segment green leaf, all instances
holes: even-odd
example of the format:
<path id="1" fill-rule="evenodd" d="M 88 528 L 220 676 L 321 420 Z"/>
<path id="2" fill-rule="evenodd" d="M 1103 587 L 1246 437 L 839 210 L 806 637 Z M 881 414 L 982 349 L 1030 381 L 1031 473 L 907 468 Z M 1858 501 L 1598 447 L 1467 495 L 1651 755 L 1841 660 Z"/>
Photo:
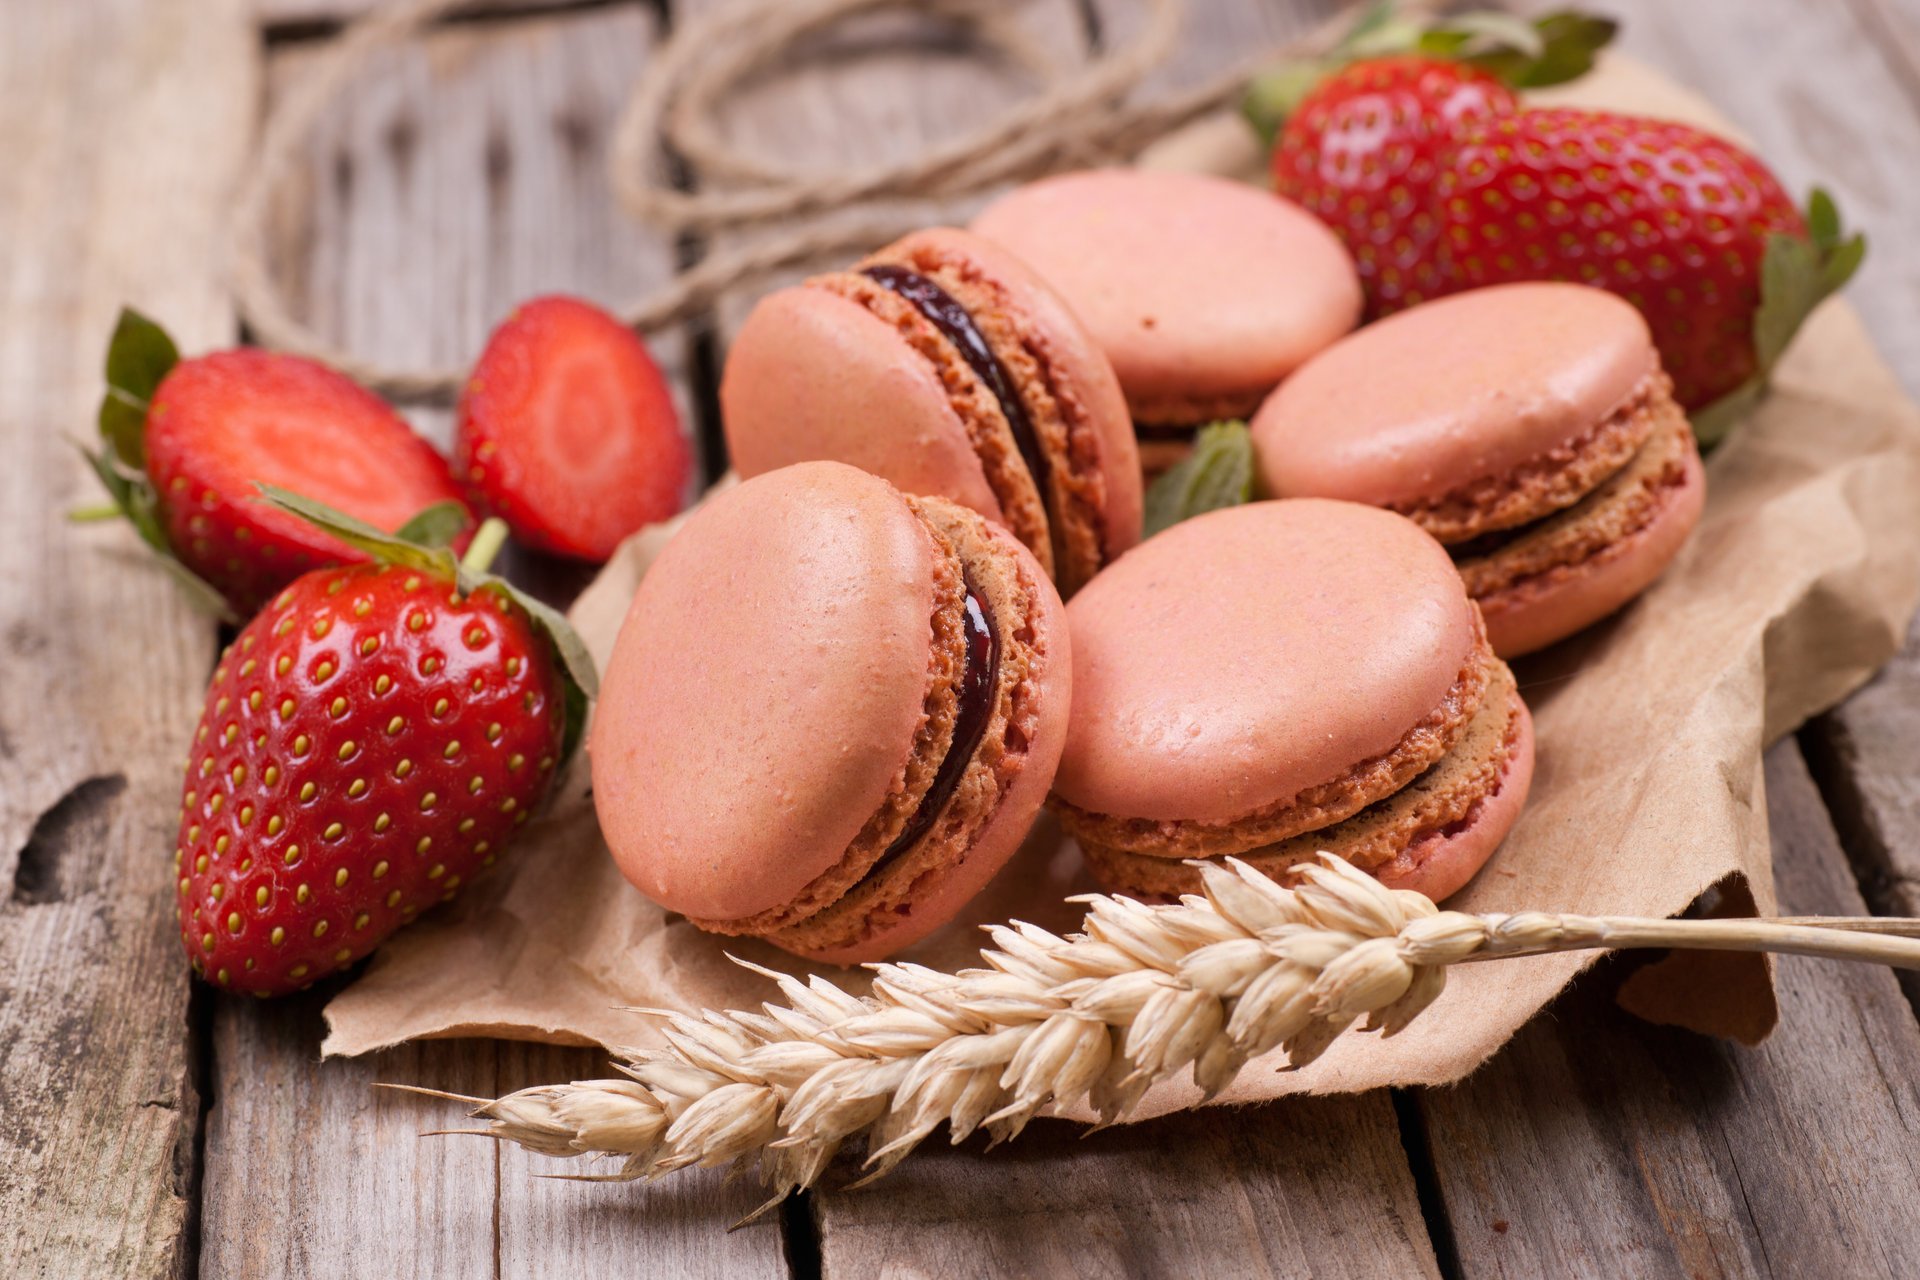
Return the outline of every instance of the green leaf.
<path id="1" fill-rule="evenodd" d="M 402 565 L 435 575 L 450 582 L 458 581 L 457 562 L 449 549 L 420 546 L 394 534 L 386 533 L 363 521 L 311 499 L 275 486 L 260 483 L 257 487 L 267 503 L 308 521 L 334 537 L 383 563 Z"/>
<path id="2" fill-rule="evenodd" d="M 107 391 L 98 413 L 100 430 L 122 462 L 135 467 L 143 465 L 144 450 L 142 441 L 147 407 L 163 378 L 179 361 L 179 351 L 170 337 L 158 324 L 131 308 L 122 308 L 109 342 L 104 369 Z"/>
<path id="3" fill-rule="evenodd" d="M 1862 234 L 1846 235 L 1837 206 L 1828 193 L 1817 187 L 1810 195 L 1806 212 L 1807 237 L 1774 232 L 1768 239 L 1761 262 L 1761 300 L 1753 322 L 1753 344 L 1758 368 L 1754 377 L 1689 417 L 1703 449 L 1717 444 L 1762 400 L 1775 368 L 1811 311 L 1848 282 L 1864 260 L 1867 245 Z"/>
<path id="4" fill-rule="evenodd" d="M 1529 55 L 1516 47 L 1483 55 L 1470 55 L 1468 60 L 1494 73 L 1514 88 L 1535 88 L 1568 82 L 1584 75 L 1592 69 L 1597 53 L 1611 42 L 1618 32 L 1618 22 L 1565 9 L 1544 15 L 1532 24 L 1538 43 L 1538 51 Z"/>
<path id="5" fill-rule="evenodd" d="M 1817 188 L 1810 198 L 1807 213 L 1808 237 L 1776 233 L 1769 236 L 1761 264 L 1761 302 L 1754 321 L 1754 348 L 1763 375 L 1770 372 L 1814 307 L 1846 284 L 1864 259 L 1865 238 L 1858 234 L 1845 238 L 1837 208 L 1828 194 Z"/>
<path id="6" fill-rule="evenodd" d="M 1689 417 L 1696 438 L 1703 451 L 1716 446 L 1753 411 L 1764 397 L 1766 386 L 1765 378 L 1756 376 L 1702 408 L 1692 412 Z"/>
<path id="7" fill-rule="evenodd" d="M 1572 81 L 1592 69 L 1596 54 L 1617 34 L 1618 23 L 1574 10 L 1557 10 L 1531 22 L 1509 13 L 1493 10 L 1469 11 L 1427 24 L 1398 14 L 1390 2 L 1370 6 L 1324 58 L 1284 63 L 1252 78 L 1240 102 L 1241 113 L 1269 146 L 1301 102 L 1324 78 L 1350 63 L 1364 59 L 1416 52 L 1429 56 L 1462 61 L 1492 73 L 1515 88 L 1539 87 Z"/>
<path id="8" fill-rule="evenodd" d="M 448 500 L 429 506 L 418 513 L 396 531 L 395 538 L 434 548 L 447 547 L 472 525 L 467 508 L 458 501 Z"/>
<path id="9" fill-rule="evenodd" d="M 1192 453 L 1154 481 L 1145 498 L 1145 535 L 1150 537 L 1183 520 L 1208 511 L 1244 504 L 1252 498 L 1253 458 L 1251 439 L 1246 424 L 1238 420 L 1210 424 L 1197 434 Z"/>
<path id="10" fill-rule="evenodd" d="M 1273 143 L 1301 102 L 1340 63 L 1324 60 L 1313 60 L 1284 64 L 1254 77 L 1248 84 L 1240 103 L 1240 112 L 1267 146 Z"/>
<path id="11" fill-rule="evenodd" d="M 82 448 L 82 452 L 107 490 L 115 506 L 126 517 L 142 540 L 157 552 L 159 566 L 181 586 L 193 606 L 219 620 L 235 623 L 239 620 L 228 603 L 215 588 L 188 570 L 173 554 L 160 523 L 154 494 L 143 473 L 125 471 L 111 454 Z"/>

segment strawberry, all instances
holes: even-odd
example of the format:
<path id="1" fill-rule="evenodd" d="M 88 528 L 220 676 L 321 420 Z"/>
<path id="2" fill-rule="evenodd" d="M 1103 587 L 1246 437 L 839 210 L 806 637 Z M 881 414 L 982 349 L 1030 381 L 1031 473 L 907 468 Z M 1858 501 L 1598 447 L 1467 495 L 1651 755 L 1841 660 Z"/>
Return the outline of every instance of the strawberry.
<path id="1" fill-rule="evenodd" d="M 1460 289 L 1518 280 L 1570 280 L 1604 287 L 1632 301 L 1646 317 L 1682 405 L 1696 410 L 1734 396 L 1723 408 L 1695 419 L 1704 440 L 1711 441 L 1756 394 L 1770 368 L 1813 305 L 1846 282 L 1865 252 L 1861 237 L 1843 240 L 1832 201 L 1817 191 L 1805 218 L 1762 162 L 1734 143 L 1683 124 L 1594 111 L 1543 108 L 1487 118 L 1466 126 L 1450 147 L 1434 190 L 1442 231 L 1434 265 L 1446 288 Z"/>
<path id="2" fill-rule="evenodd" d="M 1432 252 L 1437 229 L 1431 194 L 1445 148 L 1461 127 L 1520 109 L 1514 87 L 1558 83 L 1583 73 L 1616 29 L 1613 23 L 1563 11 L 1530 23 L 1501 14 L 1462 14 L 1439 25 L 1421 26 L 1376 9 L 1343 38 L 1331 54 L 1317 62 L 1286 66 L 1255 81 L 1242 108 L 1274 141 L 1270 162 L 1277 193 L 1308 208 L 1340 236 L 1354 257 L 1372 316 L 1416 303 L 1442 288 Z"/>
<path id="3" fill-rule="evenodd" d="M 279 490 L 267 490 L 278 514 L 307 518 L 370 559 L 299 576 L 246 626 L 222 655 L 190 747 L 175 859 L 181 939 L 195 971 L 220 987 L 266 996 L 288 993 L 357 961 L 421 911 L 449 898 L 493 862 L 548 792 L 575 735 L 594 679 L 592 665 L 562 619 L 447 552 L 413 546 Z M 498 548 L 505 527 L 495 520 L 476 538 L 469 562 Z"/>
<path id="4" fill-rule="evenodd" d="M 238 615 L 245 615 L 301 573 L 318 565 L 359 560 L 361 554 L 307 522 L 254 500 L 256 481 L 296 491 L 392 532 L 426 509 L 437 508 L 432 527 L 460 526 L 468 516 L 445 461 L 388 405 L 344 376 L 302 357 L 238 348 L 182 361 L 166 333 L 130 309 L 120 316 L 106 359 L 108 390 L 99 415 L 107 450 L 91 457 L 116 506 L 156 550 L 205 585 Z"/>
<path id="5" fill-rule="evenodd" d="M 1310 210 L 1339 235 L 1353 255 L 1372 315 L 1384 314 L 1437 293 L 1440 284 L 1431 249 L 1438 230 L 1431 196 L 1441 153 L 1462 124 L 1518 109 L 1518 97 L 1492 74 L 1465 64 L 1431 57 L 1406 55 L 1355 62 L 1320 81 L 1289 118 L 1271 157 L 1276 191 Z"/>
<path id="6" fill-rule="evenodd" d="M 642 341 L 612 316 L 578 299 L 551 295 L 522 304 L 491 336 L 462 395 L 458 411 L 456 468 L 478 508 L 505 519 L 521 542 L 557 555 L 604 562 L 629 533 L 678 512 L 685 497 L 692 460 L 667 383 Z"/>

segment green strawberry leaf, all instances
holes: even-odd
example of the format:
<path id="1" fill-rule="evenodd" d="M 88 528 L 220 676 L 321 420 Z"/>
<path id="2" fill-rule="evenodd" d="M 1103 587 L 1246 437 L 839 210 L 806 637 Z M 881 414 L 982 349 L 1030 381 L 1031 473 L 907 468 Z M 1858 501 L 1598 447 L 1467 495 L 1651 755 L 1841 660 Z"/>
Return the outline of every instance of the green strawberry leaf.
<path id="1" fill-rule="evenodd" d="M 107 388 L 98 413 L 100 432 L 121 461 L 136 469 L 144 464 L 143 436 L 148 405 L 164 377 L 179 361 L 178 349 L 163 327 L 131 308 L 122 308 L 108 346 L 104 369 Z"/>
<path id="2" fill-rule="evenodd" d="M 143 541 L 158 552 L 158 562 L 182 587 L 194 607 L 222 622 L 240 621 L 224 598 L 209 584 L 190 572 L 174 557 L 166 540 L 157 512 L 154 494 L 143 473 L 124 468 L 112 452 L 89 450 L 83 447 L 81 452 L 107 490 L 117 514 L 125 517 Z M 95 509 L 69 513 L 69 520 L 91 520 L 97 518 Z"/>
<path id="3" fill-rule="evenodd" d="M 277 508 L 304 519 L 339 540 L 382 563 L 401 565 L 428 573 L 449 581 L 458 581 L 460 566 L 448 548 L 423 546 L 377 528 L 357 518 L 309 498 L 269 484 L 257 484 L 262 499 Z"/>
<path id="4" fill-rule="evenodd" d="M 1548 13 L 1530 23 L 1531 46 L 1510 34 L 1499 36 L 1500 27 L 1489 28 L 1461 47 L 1456 56 L 1491 73 L 1515 89 L 1537 88 L 1564 83 L 1581 77 L 1592 69 L 1597 53 L 1612 41 L 1620 28 L 1617 22 L 1570 9 Z M 1449 21 L 1447 28 L 1468 27 L 1471 13 Z M 1496 38 L 1488 43 L 1488 34 Z"/>
<path id="5" fill-rule="evenodd" d="M 394 536 L 399 539 L 433 548 L 447 547 L 471 526 L 471 520 L 465 505 L 453 500 L 446 500 L 423 509 L 399 528 Z"/>
<path id="6" fill-rule="evenodd" d="M 1251 500 L 1253 484 L 1253 453 L 1247 424 L 1236 420 L 1213 423 L 1197 433 L 1192 453 L 1154 481 L 1145 499 L 1145 536 L 1150 537 L 1183 520 L 1213 510 L 1245 504 Z"/>
<path id="7" fill-rule="evenodd" d="M 1597 53 L 1617 34 L 1618 22 L 1569 9 L 1554 11 L 1531 21 L 1502 11 L 1468 11 L 1430 22 L 1400 16 L 1390 2 L 1369 6 L 1326 56 L 1284 63 L 1251 79 L 1239 108 L 1266 145 L 1271 145 L 1290 116 L 1322 79 L 1351 63 L 1370 58 L 1411 53 L 1461 61 L 1490 72 L 1514 88 L 1542 87 L 1571 81 L 1591 70 Z"/>
<path id="8" fill-rule="evenodd" d="M 1817 305 L 1846 285 L 1863 262 L 1867 245 L 1862 233 L 1846 234 L 1836 203 L 1827 192 L 1816 187 L 1810 195 L 1805 217 L 1809 233 L 1804 237 L 1775 232 L 1769 236 L 1761 261 L 1761 301 L 1753 320 L 1753 343 L 1758 369 L 1753 378 L 1692 415 L 1695 432 L 1704 448 L 1717 443 L 1763 398 L 1774 369 L 1803 324 Z"/>

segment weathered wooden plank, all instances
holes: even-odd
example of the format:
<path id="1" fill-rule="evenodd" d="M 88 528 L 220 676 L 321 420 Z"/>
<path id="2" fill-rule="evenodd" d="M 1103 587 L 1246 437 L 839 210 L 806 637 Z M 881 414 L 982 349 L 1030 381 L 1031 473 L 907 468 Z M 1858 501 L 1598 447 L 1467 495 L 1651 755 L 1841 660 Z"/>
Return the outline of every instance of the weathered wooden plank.
<path id="1" fill-rule="evenodd" d="M 213 277 L 224 207 L 243 156 L 259 67 L 245 8 L 237 2 L 90 2 L 11 9 L 0 44 L 0 429 L 0 767 L 0 1275 L 176 1275 L 190 1268 L 198 1098 L 187 1026 L 188 982 L 171 905 L 171 841 L 180 772 L 215 634 L 118 525 L 76 530 L 63 512 L 101 496 L 68 440 L 90 435 L 100 390 L 99 358 L 119 305 L 134 301 L 195 345 L 231 339 L 234 318 Z"/>
<path id="2" fill-rule="evenodd" d="M 505 1145 L 499 1150 L 498 1275 L 531 1277 L 564 1276 L 576 1280 L 628 1280 L 639 1273 L 662 1280 L 751 1280 L 788 1276 L 777 1210 L 734 1232 L 727 1229 L 761 1203 L 765 1195 L 749 1180 L 727 1184 L 722 1170 L 688 1170 L 658 1182 L 608 1186 L 556 1180 L 551 1175 L 603 1174 L 617 1171 L 617 1163 L 586 1164 L 539 1157 Z M 539 1045 L 499 1044 L 497 1092 L 611 1074 L 604 1053 Z"/>
<path id="3" fill-rule="evenodd" d="M 1181 36 L 1172 56 L 1144 80 L 1138 93 L 1145 97 L 1205 84 L 1270 48 L 1302 34 L 1342 6 L 1342 0 L 1245 0 L 1239 3 L 1189 3 Z M 1138 36 L 1146 19 L 1143 7 L 1135 0 L 1089 0 L 1103 46 L 1115 49 Z"/>
<path id="4" fill-rule="evenodd" d="M 1920 1264 L 1914 1205 L 1920 1202 L 1920 1095 L 1920 1031 L 1889 972 L 1876 967 L 1787 958 L 1779 965 L 1780 1030 L 1755 1050 L 1636 1021 L 1610 1006 L 1602 970 L 1521 1032 L 1502 1054 L 1456 1089 L 1428 1091 L 1419 1100 L 1463 1275 L 1691 1276 L 1913 1274 Z M 1797 748 L 1789 739 L 1768 753 L 1766 778 L 1782 909 L 1794 913 L 1857 914 L 1864 908 Z"/>
<path id="5" fill-rule="evenodd" d="M 987 55 L 958 24 L 899 12 L 852 20 L 794 44 L 780 66 L 745 81 L 716 121 L 720 136 L 746 154 L 785 169 L 804 169 L 811 161 L 841 171 L 859 171 L 907 161 L 933 143 L 975 130 L 994 114 L 1039 87 L 1027 70 Z M 1084 57 L 1087 26 L 1077 0 L 1040 0 L 1016 10 L 1027 38 L 1069 64 Z M 713 322 L 723 346 L 755 300 L 767 291 L 853 259 L 860 251 L 853 250 L 749 282 L 718 301 Z M 722 231 L 711 238 L 716 252 L 779 237 L 794 226 Z M 927 205 L 924 222 L 963 223 L 985 200 L 975 199 Z M 725 5 L 727 0 L 673 0 L 675 20 L 697 19 Z M 695 167 L 688 177 L 695 186 L 712 181 Z"/>
<path id="6" fill-rule="evenodd" d="M 987 1153 L 978 1138 L 955 1150 L 928 1145 L 879 1183 L 864 1190 L 815 1192 L 823 1275 L 829 1280 L 938 1275 L 943 1277 L 1168 1275 L 1299 1276 L 1439 1275 L 1387 1094 L 1289 1100 L 1260 1107 L 1172 1117 L 1081 1137 L 1080 1127 L 1042 1120 L 1011 1143 Z"/>
<path id="7" fill-rule="evenodd" d="M 542 292 L 569 291 L 610 307 L 628 302 L 673 272 L 674 247 L 667 239 L 623 215 L 606 178 L 606 149 L 614 121 L 653 42 L 652 19 L 644 8 L 620 6 L 578 14 L 441 27 L 413 44 L 380 52 L 310 136 L 305 158 L 274 208 L 275 270 L 301 315 L 348 350 L 390 362 L 439 367 L 469 363 L 514 304 Z M 311 66 L 321 49 L 300 43 L 275 52 L 269 66 L 269 90 L 277 94 Z M 684 343 L 674 334 L 650 344 L 676 386 L 683 386 Z M 422 409 L 410 415 L 439 444 L 449 442 L 450 416 Z"/>
<path id="8" fill-rule="evenodd" d="M 457 25 L 381 58 L 316 131 L 304 173 L 277 216 L 277 269 L 299 289 L 299 304 L 328 337 L 386 359 L 467 360 L 516 299 L 556 288 L 615 303 L 671 271 L 671 247 L 618 214 L 606 185 L 603 141 L 654 36 L 646 9 L 614 6 L 577 14 Z M 209 1123 L 203 1238 L 207 1274 L 468 1275 L 770 1275 L 783 1271 L 777 1225 L 724 1237 L 723 1228 L 758 1202 L 751 1189 L 701 1173 L 658 1200 L 643 1187 L 595 1188 L 538 1179 L 534 1172 L 579 1172 L 574 1166 L 498 1150 L 483 1138 L 416 1136 L 449 1123 L 446 1104 L 372 1089 L 379 1079 L 489 1096 L 531 1083 L 605 1074 L 604 1054 L 469 1041 L 417 1044 L 357 1061 L 317 1062 L 319 995 L 277 1005 L 221 1000 L 215 1011 L 214 1106 Z M 270 78 L 277 87 L 305 67 L 313 51 L 297 44 L 275 54 Z M 655 346 L 677 381 L 683 344 L 676 338 Z M 446 415 L 421 414 L 427 427 L 444 434 Z"/>

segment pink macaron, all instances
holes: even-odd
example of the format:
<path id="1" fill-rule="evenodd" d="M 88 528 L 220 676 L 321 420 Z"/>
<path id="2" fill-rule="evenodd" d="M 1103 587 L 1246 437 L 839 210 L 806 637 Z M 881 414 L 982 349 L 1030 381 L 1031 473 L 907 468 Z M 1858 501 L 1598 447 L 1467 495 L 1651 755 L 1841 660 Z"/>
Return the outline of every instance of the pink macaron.
<path id="1" fill-rule="evenodd" d="M 1199 174 L 1133 169 L 1105 169 L 1057 175 L 1017 189 L 989 205 L 971 223 L 972 230 L 1011 249 L 1058 289 L 1084 321 L 1115 367 L 1145 448 L 1185 439 L 1198 424 L 1250 415 L 1268 392 L 1302 362 L 1353 328 L 1361 314 L 1362 296 L 1356 270 L 1344 246 L 1318 219 L 1290 202 L 1250 185 Z"/>
<path id="2" fill-rule="evenodd" d="M 1192 518 L 1148 540 L 1079 594 L 1066 610 L 1074 638 L 1074 706 L 1052 803 L 1104 885 L 1159 900 L 1198 888 L 1198 871 L 1185 860 L 1233 856 L 1281 879 L 1322 850 L 1333 851 L 1389 884 L 1444 898 L 1471 879 L 1515 823 L 1531 781 L 1532 725 L 1509 668 L 1491 652 L 1479 615 L 1443 547 L 1406 518 L 1373 507 L 1326 500 L 1263 501 Z"/>
<path id="3" fill-rule="evenodd" d="M 798 954 L 839 964 L 878 959 L 918 940 L 952 918 L 1012 856 L 1043 803 L 1065 741 L 1073 673 L 1063 604 L 1033 556 L 1008 533 L 945 499 L 908 497 L 886 482 L 846 465 L 816 461 L 771 472 L 711 498 L 676 535 L 641 582 L 606 671 L 589 739 L 595 805 L 606 841 L 623 874 L 651 899 L 711 932 L 759 936 Z"/>
<path id="4" fill-rule="evenodd" d="M 733 466 L 747 477 L 806 460 L 836 460 L 859 466 L 911 493 L 949 498 L 1012 530 L 1068 595 L 1140 537 L 1142 489 L 1137 451 L 1118 384 L 1104 355 L 1060 298 L 1011 254 L 964 231 L 940 228 L 913 233 L 850 267 L 771 294 L 755 306 L 732 343 L 719 392 Z"/>
<path id="5" fill-rule="evenodd" d="M 1369 326 L 1314 357 L 1271 396 L 1252 420 L 1261 486 L 1272 496 L 1341 498 L 1386 507 L 1411 518 L 1449 547 L 1483 612 L 1496 651 L 1509 658 L 1549 645 L 1615 611 L 1652 583 L 1674 558 L 1701 516 L 1706 484 L 1697 448 L 1639 311 L 1610 293 L 1582 285 L 1538 283 L 1492 287 L 1429 302 Z"/>

